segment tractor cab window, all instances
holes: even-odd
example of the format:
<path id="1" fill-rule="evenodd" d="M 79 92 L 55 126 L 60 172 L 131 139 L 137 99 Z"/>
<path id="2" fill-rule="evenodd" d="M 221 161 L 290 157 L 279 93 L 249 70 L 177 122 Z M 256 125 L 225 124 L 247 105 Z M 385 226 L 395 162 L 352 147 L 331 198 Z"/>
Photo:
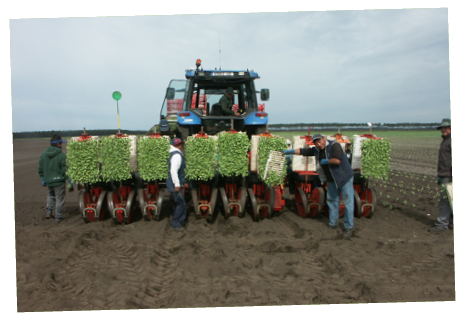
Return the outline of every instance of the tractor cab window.
<path id="1" fill-rule="evenodd" d="M 177 118 L 177 112 L 182 111 L 185 100 L 185 94 L 187 90 L 186 89 L 188 82 L 185 80 L 172 80 L 169 85 L 166 91 L 165 96 L 164 102 L 160 114 L 161 118 L 165 118 L 169 121 L 171 120 L 175 121 Z"/>
<path id="2" fill-rule="evenodd" d="M 219 103 L 220 99 L 224 96 L 227 88 L 231 86 L 234 90 L 234 92 L 231 103 L 231 109 L 235 112 L 243 114 L 247 112 L 250 106 L 253 106 L 253 96 L 255 93 L 251 90 L 250 86 L 244 83 L 239 85 L 235 84 L 233 85 L 227 83 L 221 86 L 205 86 L 195 83 L 191 103 L 191 110 L 202 116 L 208 115 L 215 116 L 219 116 L 223 115 Z"/>

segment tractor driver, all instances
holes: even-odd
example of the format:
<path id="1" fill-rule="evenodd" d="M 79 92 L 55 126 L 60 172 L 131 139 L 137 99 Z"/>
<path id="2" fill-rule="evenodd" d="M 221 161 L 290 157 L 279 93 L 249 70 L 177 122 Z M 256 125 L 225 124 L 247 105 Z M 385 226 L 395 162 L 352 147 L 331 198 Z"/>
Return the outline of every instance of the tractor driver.
<path id="1" fill-rule="evenodd" d="M 219 101 L 219 105 L 221 106 L 221 111 L 223 116 L 233 116 L 231 115 L 239 116 L 240 114 L 239 112 L 235 112 L 231 109 L 233 104 L 232 100 L 234 93 L 234 91 L 232 87 L 228 87 L 226 90 L 225 94 L 223 95 Z"/>

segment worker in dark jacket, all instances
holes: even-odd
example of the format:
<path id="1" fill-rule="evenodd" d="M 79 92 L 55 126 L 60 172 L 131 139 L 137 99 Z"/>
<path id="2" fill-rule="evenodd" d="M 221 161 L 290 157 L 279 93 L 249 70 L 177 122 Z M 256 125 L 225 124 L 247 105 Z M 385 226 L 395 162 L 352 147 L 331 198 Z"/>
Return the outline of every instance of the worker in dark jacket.
<path id="1" fill-rule="evenodd" d="M 47 204 L 46 209 L 46 219 L 50 219 L 52 216 L 52 210 L 56 205 L 55 221 L 56 225 L 64 219 L 63 214 L 63 208 L 65 201 L 65 187 L 67 179 L 66 172 L 67 172 L 66 159 L 66 155 L 61 151 L 62 143 L 67 143 L 58 135 L 54 135 L 50 141 L 51 146 L 46 149 L 44 153 L 40 156 L 38 172 L 42 182 L 42 186 L 47 186 L 48 188 Z M 71 182 L 69 179 L 68 181 L 70 185 L 68 190 L 73 191 Z"/>
<path id="2" fill-rule="evenodd" d="M 238 116 L 241 114 L 238 112 L 234 112 L 232 109 L 233 102 L 232 100 L 234 93 L 234 91 L 232 87 L 228 87 L 225 94 L 223 95 L 219 101 L 219 103 L 221 107 L 222 115 L 225 116 L 231 115 L 230 116 L 236 115 L 234 116 Z"/>
<path id="3" fill-rule="evenodd" d="M 450 119 L 443 119 L 442 123 L 436 129 L 441 130 L 443 141 L 442 141 L 439 149 L 438 166 L 438 184 L 440 187 L 439 215 L 435 224 L 436 227 L 430 228 L 430 232 L 439 232 L 454 228 L 453 227 L 453 211 L 447 198 L 447 193 L 444 185 L 448 183 L 452 182 L 452 159 L 451 136 L 451 123 Z"/>
<path id="4" fill-rule="evenodd" d="M 341 146 L 338 142 L 329 140 L 320 134 L 316 134 L 312 136 L 312 140 L 316 147 L 296 149 L 297 150 L 283 150 L 283 154 L 294 154 L 308 156 L 315 156 L 317 160 L 319 177 L 322 183 L 327 183 L 327 204 L 329 208 L 329 229 L 338 229 L 339 211 L 339 199 L 342 192 L 342 200 L 345 206 L 344 217 L 344 229 L 343 238 L 348 239 L 352 236 L 353 230 L 354 193 L 353 184 L 353 172 L 347 158 L 344 153 Z"/>
<path id="5" fill-rule="evenodd" d="M 185 177 L 185 160 L 183 152 L 182 153 L 184 142 L 178 138 L 173 138 L 171 142 L 169 162 L 169 176 L 166 182 L 167 190 L 171 193 L 174 202 L 173 211 L 173 216 L 171 224 L 175 231 L 180 231 L 184 230 L 183 226 L 187 215 L 186 208 L 186 203 L 183 194 L 183 188 L 186 182 Z"/>

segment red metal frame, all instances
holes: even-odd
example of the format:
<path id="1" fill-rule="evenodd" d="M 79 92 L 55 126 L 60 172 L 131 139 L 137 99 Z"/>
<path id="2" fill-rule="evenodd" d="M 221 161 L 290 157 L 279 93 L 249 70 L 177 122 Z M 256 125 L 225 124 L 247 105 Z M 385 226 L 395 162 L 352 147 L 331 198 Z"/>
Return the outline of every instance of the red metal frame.
<path id="1" fill-rule="evenodd" d="M 77 140 L 78 141 L 83 141 L 90 140 L 91 138 L 91 136 L 84 132 L 84 133 L 81 134 Z"/>
<path id="2" fill-rule="evenodd" d="M 376 140 L 380 140 L 383 139 L 376 136 L 377 135 L 370 134 L 364 134 L 360 136 L 363 137 L 370 139 Z"/>

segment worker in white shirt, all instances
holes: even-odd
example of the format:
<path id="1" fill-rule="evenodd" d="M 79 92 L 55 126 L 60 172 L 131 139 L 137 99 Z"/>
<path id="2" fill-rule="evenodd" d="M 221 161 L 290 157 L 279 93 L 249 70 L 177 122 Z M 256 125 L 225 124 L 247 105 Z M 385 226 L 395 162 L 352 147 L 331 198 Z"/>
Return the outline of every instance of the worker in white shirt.
<path id="1" fill-rule="evenodd" d="M 186 217 L 186 203 L 183 194 L 183 187 L 186 182 L 185 177 L 185 159 L 183 151 L 184 142 L 178 138 L 173 138 L 171 142 L 169 162 L 169 176 L 166 182 L 167 189 L 172 195 L 174 201 L 173 212 L 173 216 L 171 224 L 175 231 L 183 231 Z"/>

